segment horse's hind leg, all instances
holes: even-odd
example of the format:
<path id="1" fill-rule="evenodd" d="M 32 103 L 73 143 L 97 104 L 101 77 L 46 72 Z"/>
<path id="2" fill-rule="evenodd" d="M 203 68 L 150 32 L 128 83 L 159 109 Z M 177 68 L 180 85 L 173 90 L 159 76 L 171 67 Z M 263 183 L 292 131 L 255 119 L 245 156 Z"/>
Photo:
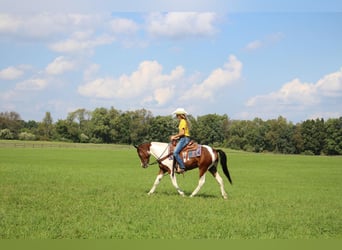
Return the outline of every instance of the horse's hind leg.
<path id="1" fill-rule="evenodd" d="M 214 177 L 218 183 L 220 187 L 222 197 L 225 199 L 229 198 L 228 197 L 227 194 L 224 189 L 224 183 L 222 178 L 217 171 L 216 167 L 214 167 L 209 170 Z"/>
<path id="2" fill-rule="evenodd" d="M 199 191 L 204 184 L 205 182 L 205 174 L 203 174 L 199 179 L 199 181 L 198 185 L 195 190 L 194 190 L 190 196 L 190 197 L 194 197 Z"/>
<path id="3" fill-rule="evenodd" d="M 227 194 L 224 189 L 224 185 L 222 177 L 220 176 L 218 172 L 216 172 L 216 174 L 214 176 L 220 186 L 221 193 L 223 198 L 226 199 L 228 198 Z"/>

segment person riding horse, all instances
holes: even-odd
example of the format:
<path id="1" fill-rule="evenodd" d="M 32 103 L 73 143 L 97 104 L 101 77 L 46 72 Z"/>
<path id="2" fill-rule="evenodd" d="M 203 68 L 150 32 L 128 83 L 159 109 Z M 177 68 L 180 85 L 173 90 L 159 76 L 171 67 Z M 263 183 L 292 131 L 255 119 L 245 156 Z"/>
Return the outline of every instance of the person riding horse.
<path id="1" fill-rule="evenodd" d="M 179 140 L 174 150 L 173 155 L 178 164 L 177 171 L 177 173 L 183 173 L 185 170 L 185 166 L 183 161 L 180 156 L 180 153 L 183 148 L 190 142 L 190 134 L 188 121 L 186 116 L 187 112 L 182 108 L 178 108 L 172 113 L 175 114 L 179 121 L 178 130 L 179 130 L 177 134 L 173 135 L 170 137 L 171 141 L 175 140 Z"/>
<path id="2" fill-rule="evenodd" d="M 138 155 L 142 167 L 145 168 L 155 163 L 149 163 L 151 154 L 156 159 L 156 163 L 158 163 L 159 168 L 159 172 L 152 187 L 148 193 L 149 195 L 153 194 L 163 177 L 167 174 L 169 174 L 173 185 L 181 196 L 185 196 L 184 191 L 181 190 L 177 183 L 175 172 L 175 160 L 178 162 L 179 166 L 176 171 L 182 174 L 185 170 L 185 165 L 180 155 L 180 153 L 183 149 L 190 141 L 189 123 L 186 116 L 187 112 L 182 108 L 178 108 L 173 112 L 179 120 L 178 130 L 178 134 L 173 135 L 169 138 L 174 141 L 180 139 L 173 152 L 174 157 L 170 157 L 171 146 L 169 143 L 161 142 L 146 142 L 139 145 L 133 145 L 137 150 Z M 220 149 L 215 149 L 207 145 L 201 145 L 195 149 L 195 153 L 190 156 L 189 151 L 185 154 L 186 162 L 186 170 L 189 171 L 198 167 L 199 173 L 199 178 L 198 185 L 191 194 L 190 197 L 194 197 L 199 191 L 205 182 L 205 177 L 207 172 L 211 173 L 218 183 L 220 187 L 222 198 L 227 199 L 227 194 L 224 189 L 224 185 L 223 180 L 217 170 L 218 163 L 220 162 L 223 172 L 232 185 L 232 181 L 228 169 L 226 153 Z"/>

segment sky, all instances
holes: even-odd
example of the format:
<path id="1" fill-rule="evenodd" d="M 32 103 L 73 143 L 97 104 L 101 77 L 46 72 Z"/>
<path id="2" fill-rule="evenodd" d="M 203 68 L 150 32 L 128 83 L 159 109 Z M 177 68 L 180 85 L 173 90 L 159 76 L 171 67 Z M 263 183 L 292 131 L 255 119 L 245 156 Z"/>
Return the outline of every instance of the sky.
<path id="1" fill-rule="evenodd" d="M 10 0 L 0 0 L 0 112 L 17 111 L 23 120 L 41 121 L 47 112 L 51 113 L 53 120 L 66 119 L 68 113 L 81 108 L 92 110 L 99 107 L 113 108 L 123 111 L 147 109 L 154 115 L 169 115 L 178 107 L 184 108 L 194 117 L 210 114 L 227 114 L 230 119 L 251 120 L 257 117 L 266 120 L 282 116 L 295 123 L 318 118 L 328 119 L 342 117 L 342 4 L 341 0 L 292 0 L 282 1 L 260 0 L 175 0 L 171 1 L 143 0 L 110 1 L 70 0 L 51 1 L 33 0 L 28 1 Z"/>

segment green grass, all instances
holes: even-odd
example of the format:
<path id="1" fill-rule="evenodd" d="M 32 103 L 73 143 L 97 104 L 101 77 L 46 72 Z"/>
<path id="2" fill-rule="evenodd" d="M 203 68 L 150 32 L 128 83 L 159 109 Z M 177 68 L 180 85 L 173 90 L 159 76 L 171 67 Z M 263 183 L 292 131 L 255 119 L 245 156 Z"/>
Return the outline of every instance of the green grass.
<path id="1" fill-rule="evenodd" d="M 16 147 L 7 144 L 0 148 L 0 239 L 111 239 L 288 239 L 342 239 L 342 157 L 298 156 L 267 154 L 256 154 L 233 151 L 227 151 L 230 172 L 234 183 L 232 187 L 225 178 L 225 188 L 228 194 L 228 200 L 222 200 L 217 182 L 208 173 L 205 184 L 197 196 L 193 198 L 179 196 L 171 184 L 169 176 L 165 176 L 153 196 L 147 196 L 158 171 L 156 165 L 142 170 L 134 147 L 112 145 L 102 146 L 85 146 L 78 144 L 73 148 L 68 144 L 51 144 L 39 148 L 28 145 L 24 147 Z M 179 184 L 188 196 L 197 185 L 198 171 L 194 170 L 178 177 Z"/>

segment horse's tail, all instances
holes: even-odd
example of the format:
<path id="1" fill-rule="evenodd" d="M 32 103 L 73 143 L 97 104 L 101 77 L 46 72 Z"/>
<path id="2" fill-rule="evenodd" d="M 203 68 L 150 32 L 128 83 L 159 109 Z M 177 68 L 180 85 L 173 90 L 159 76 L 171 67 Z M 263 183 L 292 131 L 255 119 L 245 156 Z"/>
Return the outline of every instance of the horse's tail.
<path id="1" fill-rule="evenodd" d="M 227 157 L 224 151 L 220 150 L 221 149 L 216 149 L 217 153 L 218 151 L 221 166 L 224 173 L 227 178 L 232 185 L 232 178 L 231 180 L 230 174 L 228 170 L 227 161 Z"/>

